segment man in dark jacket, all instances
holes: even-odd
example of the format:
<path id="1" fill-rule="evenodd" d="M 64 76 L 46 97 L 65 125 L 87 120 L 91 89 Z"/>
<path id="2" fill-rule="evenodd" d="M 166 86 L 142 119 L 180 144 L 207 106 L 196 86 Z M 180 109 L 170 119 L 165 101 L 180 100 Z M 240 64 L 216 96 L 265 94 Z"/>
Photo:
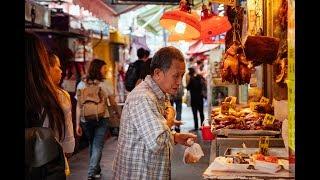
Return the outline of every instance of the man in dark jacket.
<path id="1" fill-rule="evenodd" d="M 133 63 L 130 64 L 125 76 L 125 87 L 127 91 L 131 92 L 137 84 L 139 84 L 141 80 L 143 80 L 146 75 L 145 74 L 145 61 L 146 61 L 148 57 L 146 55 L 146 50 L 142 48 L 139 48 L 137 51 L 138 60 Z"/>
<path id="2" fill-rule="evenodd" d="M 203 103 L 204 105 L 203 97 L 204 99 L 202 91 L 204 85 L 202 82 L 202 78 L 204 78 L 200 75 L 195 73 L 195 71 L 193 68 L 189 68 L 189 73 L 190 79 L 187 85 L 187 90 L 189 90 L 191 95 L 191 105 L 194 118 L 194 124 L 195 130 L 198 130 L 198 114 L 197 116 L 198 110 L 200 114 L 201 124 L 202 124 L 204 120 Z"/>

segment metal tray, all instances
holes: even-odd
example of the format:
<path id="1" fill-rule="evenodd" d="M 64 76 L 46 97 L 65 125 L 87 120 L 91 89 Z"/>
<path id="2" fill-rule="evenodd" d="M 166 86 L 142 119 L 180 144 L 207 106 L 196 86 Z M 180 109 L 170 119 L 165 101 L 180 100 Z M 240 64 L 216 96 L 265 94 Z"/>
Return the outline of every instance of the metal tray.
<path id="1" fill-rule="evenodd" d="M 214 133 L 218 136 L 251 136 L 276 136 L 281 134 L 281 132 L 280 131 L 262 130 L 248 130 L 230 129 L 219 129 L 214 131 Z"/>
<path id="2" fill-rule="evenodd" d="M 227 148 L 224 154 L 225 157 L 230 157 L 237 156 L 237 153 L 240 152 L 247 154 L 250 156 L 252 154 L 259 151 L 259 148 Z M 286 149 L 284 148 L 269 148 L 269 155 L 271 156 L 275 156 L 279 158 L 284 158 L 284 159 L 288 158 L 288 153 Z"/>

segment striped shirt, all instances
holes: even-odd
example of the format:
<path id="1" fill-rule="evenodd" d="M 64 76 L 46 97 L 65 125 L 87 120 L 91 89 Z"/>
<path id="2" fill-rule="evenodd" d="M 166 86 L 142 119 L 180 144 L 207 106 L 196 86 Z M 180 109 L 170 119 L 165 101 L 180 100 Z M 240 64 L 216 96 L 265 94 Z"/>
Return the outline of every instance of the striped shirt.
<path id="1" fill-rule="evenodd" d="M 164 117 L 165 109 L 165 101 L 169 99 L 161 90 L 157 84 L 153 80 L 149 74 L 143 82 L 138 85 L 128 96 L 123 109 L 121 117 L 120 130 L 117 149 L 112 168 L 113 174 L 113 179 L 119 180 L 121 179 L 125 180 L 162 179 L 170 179 L 171 168 L 170 159 L 170 154 L 172 154 L 173 137 Z"/>

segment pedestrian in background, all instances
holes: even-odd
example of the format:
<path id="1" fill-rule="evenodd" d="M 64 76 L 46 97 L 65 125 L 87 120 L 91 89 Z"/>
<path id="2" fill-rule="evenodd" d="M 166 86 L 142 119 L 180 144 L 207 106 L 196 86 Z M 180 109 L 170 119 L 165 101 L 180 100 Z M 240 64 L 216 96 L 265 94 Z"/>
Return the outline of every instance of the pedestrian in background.
<path id="1" fill-rule="evenodd" d="M 191 98 L 191 106 L 193 114 L 194 120 L 194 130 L 198 130 L 199 127 L 198 122 L 198 113 L 199 111 L 201 121 L 200 123 L 202 124 L 204 120 L 204 114 L 203 110 L 204 102 L 204 98 L 202 90 L 204 85 L 202 82 L 202 78 L 201 75 L 197 74 L 193 68 L 189 68 L 189 78 L 190 76 L 187 86 L 187 90 L 191 91 L 190 92 Z"/>
<path id="2" fill-rule="evenodd" d="M 50 180 L 66 180 L 65 167 L 65 159 L 63 154 L 63 150 L 60 143 L 65 139 L 66 129 L 66 122 L 63 110 L 60 103 L 56 86 L 49 74 L 49 59 L 46 47 L 38 36 L 30 32 L 25 32 L 25 97 L 25 178 L 27 180 L 41 180 L 45 179 Z"/>
<path id="3" fill-rule="evenodd" d="M 93 59 L 90 64 L 87 77 L 80 82 L 77 87 L 77 96 L 76 119 L 76 132 L 78 136 L 82 136 L 82 130 L 89 142 L 89 157 L 88 180 L 102 177 L 101 176 L 101 168 L 100 164 L 102 152 L 104 146 L 105 134 L 107 130 L 107 123 L 110 113 L 115 113 L 120 119 L 120 114 L 118 111 L 117 105 L 108 85 L 105 78 L 107 71 L 107 66 L 104 60 L 97 59 Z M 79 101 L 81 97 L 80 89 L 84 89 L 88 84 L 98 82 L 98 85 L 102 90 L 108 99 L 105 100 L 110 102 L 114 112 L 109 112 L 108 110 L 107 103 L 105 106 L 105 112 L 104 116 L 96 120 L 86 120 L 81 114 L 81 105 Z"/>

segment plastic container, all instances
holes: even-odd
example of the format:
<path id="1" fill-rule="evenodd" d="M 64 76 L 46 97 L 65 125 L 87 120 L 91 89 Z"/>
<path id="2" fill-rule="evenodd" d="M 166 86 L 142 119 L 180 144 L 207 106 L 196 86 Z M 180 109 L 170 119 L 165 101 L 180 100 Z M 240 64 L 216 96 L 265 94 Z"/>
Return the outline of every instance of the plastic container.
<path id="1" fill-rule="evenodd" d="M 203 140 L 213 140 L 215 137 L 211 130 L 211 126 L 209 124 L 207 120 L 205 120 L 202 125 L 201 127 L 202 137 Z"/>

